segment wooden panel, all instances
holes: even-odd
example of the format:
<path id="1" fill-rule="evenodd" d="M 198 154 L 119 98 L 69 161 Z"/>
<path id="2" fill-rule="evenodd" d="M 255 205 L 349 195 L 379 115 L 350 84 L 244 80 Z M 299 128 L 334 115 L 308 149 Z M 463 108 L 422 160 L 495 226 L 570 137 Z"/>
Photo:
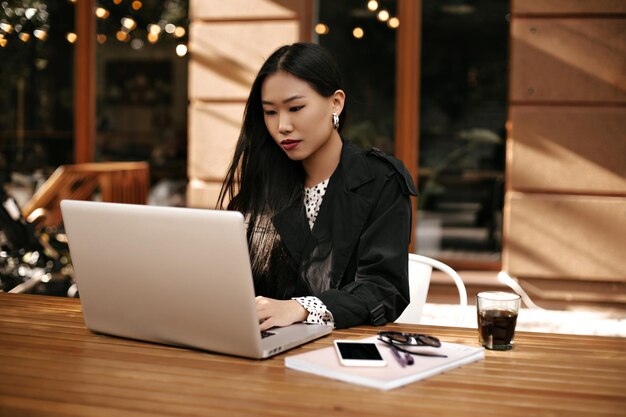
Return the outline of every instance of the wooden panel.
<path id="1" fill-rule="evenodd" d="M 551 279 L 550 280 L 540 279 L 522 279 L 519 284 L 533 297 L 538 296 L 543 300 L 549 301 L 558 300 L 567 300 L 572 302 L 603 303 L 609 303 L 622 304 L 626 306 L 626 282 L 601 282 L 579 281 Z"/>
<path id="2" fill-rule="evenodd" d="M 543 278 L 572 278 L 576 279 L 626 281 L 626 218 L 626 197 L 559 196 L 547 194 L 528 194 L 508 192 L 505 203 L 505 243 L 503 253 L 503 269 L 513 276 L 524 278 L 536 277 Z"/>
<path id="3" fill-rule="evenodd" d="M 208 208 L 212 209 L 216 208 L 218 198 L 221 187 L 221 182 L 215 181 L 205 181 L 196 179 L 188 182 L 187 193 L 187 207 L 204 208 Z"/>
<path id="4" fill-rule="evenodd" d="M 513 14 L 587 14 L 610 13 L 626 13 L 626 1 L 622 0 L 511 0 L 511 10 Z"/>
<path id="5" fill-rule="evenodd" d="M 510 111 L 510 128 L 507 152 L 508 186 L 514 190 L 525 190 L 599 194 L 621 194 L 626 196 L 626 107 L 601 107 L 597 108 L 581 107 L 539 107 L 511 106 Z"/>
<path id="6" fill-rule="evenodd" d="M 193 207 L 214 207 L 222 181 L 228 167 L 240 129 L 243 111 L 252 82 L 265 59 L 278 47 L 298 41 L 311 39 L 312 27 L 313 0 L 191 0 L 191 4 L 189 84 L 189 96 L 191 103 L 189 113 L 189 150 L 188 167 L 190 179 L 186 204 Z"/>
<path id="7" fill-rule="evenodd" d="M 599 102 L 622 103 L 626 102 L 626 19 L 514 19 L 511 26 L 511 67 L 510 100 L 515 101 L 548 102 Z"/>
<path id="8" fill-rule="evenodd" d="M 188 167 L 190 178 L 221 181 L 224 177 L 233 154 L 240 130 L 244 107 L 244 103 L 209 103 L 195 102 L 189 107 L 190 127 L 188 143 L 189 149 L 189 160 Z"/>
<path id="9" fill-rule="evenodd" d="M 190 15 L 193 20 L 234 19 L 243 19 L 286 18 L 297 19 L 300 10 L 302 6 L 302 1 L 294 0 L 239 0 L 217 1 L 196 0 L 191 2 Z"/>
<path id="10" fill-rule="evenodd" d="M 189 98 L 194 99 L 219 100 L 247 100 L 250 87 L 259 69 L 265 60 L 274 50 L 283 45 L 296 42 L 299 36 L 299 26 L 297 21 L 274 21 L 272 22 L 235 22 L 203 23 L 191 22 L 190 27 L 190 49 L 192 53 L 189 65 Z"/>

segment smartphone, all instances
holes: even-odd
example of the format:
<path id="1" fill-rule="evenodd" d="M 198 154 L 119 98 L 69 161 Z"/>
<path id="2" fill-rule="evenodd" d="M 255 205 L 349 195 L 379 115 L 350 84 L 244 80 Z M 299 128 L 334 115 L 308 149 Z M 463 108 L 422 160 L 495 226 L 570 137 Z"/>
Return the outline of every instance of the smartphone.
<path id="1" fill-rule="evenodd" d="M 371 342 L 362 342 L 350 340 L 335 340 L 334 345 L 341 364 L 345 366 L 355 366 L 378 367 L 386 366 L 386 362 L 382 356 L 377 345 Z"/>

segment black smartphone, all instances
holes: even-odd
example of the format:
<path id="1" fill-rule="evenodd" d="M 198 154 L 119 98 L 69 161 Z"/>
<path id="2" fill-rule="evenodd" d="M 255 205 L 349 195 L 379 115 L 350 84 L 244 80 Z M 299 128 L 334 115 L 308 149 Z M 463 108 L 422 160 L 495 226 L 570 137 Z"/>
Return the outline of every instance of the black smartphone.
<path id="1" fill-rule="evenodd" d="M 371 342 L 362 342 L 350 340 L 335 340 L 334 344 L 341 364 L 345 366 L 360 366 L 379 367 L 386 366 L 386 362 L 382 356 L 377 345 Z"/>

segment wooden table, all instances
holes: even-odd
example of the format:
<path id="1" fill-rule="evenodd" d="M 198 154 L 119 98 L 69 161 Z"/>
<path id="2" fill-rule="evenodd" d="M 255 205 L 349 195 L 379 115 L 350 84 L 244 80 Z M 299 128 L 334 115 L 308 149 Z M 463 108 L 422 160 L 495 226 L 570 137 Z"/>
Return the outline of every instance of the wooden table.
<path id="1" fill-rule="evenodd" d="M 387 392 L 336 381 L 284 368 L 283 357 L 297 352 L 329 346 L 334 338 L 357 338 L 374 335 L 380 328 L 366 326 L 338 331 L 307 345 L 267 360 L 250 360 L 93 334 L 85 328 L 79 301 L 72 299 L 1 293 L 0 301 L 0 416 L 231 416 L 248 415 L 271 416 L 466 416 L 626 416 L 626 338 L 598 337 L 518 332 L 516 349 L 506 352 L 487 351 L 484 360 Z M 476 329 L 426 326 L 388 325 L 388 329 L 425 332 L 449 342 L 477 345 Z"/>

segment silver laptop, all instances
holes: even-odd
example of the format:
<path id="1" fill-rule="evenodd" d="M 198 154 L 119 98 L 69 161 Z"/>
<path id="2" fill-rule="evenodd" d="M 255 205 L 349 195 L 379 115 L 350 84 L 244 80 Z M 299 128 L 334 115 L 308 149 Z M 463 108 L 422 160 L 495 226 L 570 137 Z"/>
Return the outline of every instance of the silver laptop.
<path id="1" fill-rule="evenodd" d="M 65 200 L 60 203 L 86 326 L 95 332 L 159 343 L 188 347 L 252 358 L 265 358 L 307 342 L 331 332 L 331 326 L 302 324 L 270 329 L 267 335 L 260 332 L 243 218 L 239 212 Z"/>

